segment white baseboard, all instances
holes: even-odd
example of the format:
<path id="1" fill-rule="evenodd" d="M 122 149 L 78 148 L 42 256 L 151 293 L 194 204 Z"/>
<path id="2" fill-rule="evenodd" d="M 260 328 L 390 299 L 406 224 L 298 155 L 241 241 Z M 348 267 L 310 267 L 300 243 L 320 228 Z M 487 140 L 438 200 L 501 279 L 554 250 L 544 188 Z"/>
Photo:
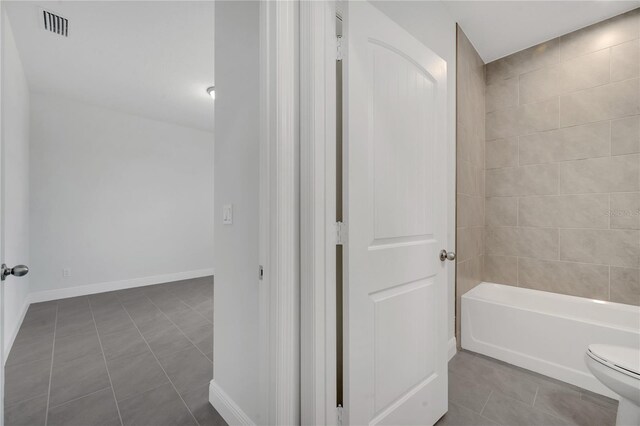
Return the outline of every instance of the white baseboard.
<path id="1" fill-rule="evenodd" d="M 456 355 L 457 351 L 457 343 L 456 338 L 454 335 L 448 342 L 448 360 L 450 360 Z"/>
<path id="2" fill-rule="evenodd" d="M 229 425 L 242 425 L 251 426 L 256 424 L 251 419 L 229 396 L 214 380 L 211 380 L 209 388 L 209 401 L 212 405 Z"/>
<path id="3" fill-rule="evenodd" d="M 187 271 L 160 275 L 115 281 L 91 284 L 79 286 L 30 293 L 29 298 L 29 303 L 34 303 L 67 298 L 94 294 L 137 287 L 202 277 L 214 275 L 214 269 L 200 269 L 202 270 Z"/>
<path id="4" fill-rule="evenodd" d="M 31 302 L 28 294 L 24 302 L 20 313 L 20 317 L 11 333 L 11 334 L 4 348 L 4 356 L 3 365 L 5 364 L 8 358 L 11 349 L 19 331 Z"/>

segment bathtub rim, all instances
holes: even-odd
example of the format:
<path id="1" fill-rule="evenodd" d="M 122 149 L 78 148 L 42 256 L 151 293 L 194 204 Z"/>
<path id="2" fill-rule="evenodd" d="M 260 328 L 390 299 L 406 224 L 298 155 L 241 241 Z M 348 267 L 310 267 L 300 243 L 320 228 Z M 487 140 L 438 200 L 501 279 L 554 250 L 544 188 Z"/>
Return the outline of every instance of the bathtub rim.
<path id="1" fill-rule="evenodd" d="M 512 291 L 516 288 L 518 292 L 532 294 L 547 297 L 560 297 L 564 299 L 568 299 L 581 304 L 594 303 L 601 306 L 610 306 L 614 308 L 638 314 L 640 326 L 640 306 L 626 304 L 583 297 L 550 292 L 522 287 L 518 287 L 506 284 L 501 284 L 484 281 L 462 295 L 461 298 L 472 299 L 495 305 L 508 307 L 534 313 L 557 316 L 569 320 L 581 321 L 593 325 L 614 329 L 620 329 L 640 335 L 640 327 L 636 328 L 604 322 L 581 316 L 568 315 L 561 313 L 521 306 L 517 304 L 511 304 L 476 295 L 483 289 L 489 287 L 500 287 L 499 290 L 508 289 L 507 291 Z"/>

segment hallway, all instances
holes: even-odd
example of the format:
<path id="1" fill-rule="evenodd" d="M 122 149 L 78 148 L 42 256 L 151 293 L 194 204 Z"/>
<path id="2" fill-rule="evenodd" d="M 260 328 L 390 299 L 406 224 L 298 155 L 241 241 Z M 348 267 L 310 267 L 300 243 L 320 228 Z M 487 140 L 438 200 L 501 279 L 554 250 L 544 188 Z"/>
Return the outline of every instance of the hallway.
<path id="1" fill-rule="evenodd" d="M 208 384 L 213 375 L 213 277 L 201 278 L 33 304 L 29 308 L 6 363 L 5 422 L 6 426 L 35 425 L 224 425 L 224 421 L 208 402 Z"/>

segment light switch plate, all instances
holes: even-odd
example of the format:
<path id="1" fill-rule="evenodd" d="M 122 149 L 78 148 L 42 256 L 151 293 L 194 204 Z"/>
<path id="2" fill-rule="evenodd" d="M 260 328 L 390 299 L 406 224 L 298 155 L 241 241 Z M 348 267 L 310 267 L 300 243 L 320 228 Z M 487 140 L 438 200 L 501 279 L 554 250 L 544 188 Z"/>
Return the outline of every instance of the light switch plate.
<path id="1" fill-rule="evenodd" d="M 231 204 L 229 204 L 223 206 L 223 224 L 228 225 L 232 224 L 233 222 L 233 208 Z"/>

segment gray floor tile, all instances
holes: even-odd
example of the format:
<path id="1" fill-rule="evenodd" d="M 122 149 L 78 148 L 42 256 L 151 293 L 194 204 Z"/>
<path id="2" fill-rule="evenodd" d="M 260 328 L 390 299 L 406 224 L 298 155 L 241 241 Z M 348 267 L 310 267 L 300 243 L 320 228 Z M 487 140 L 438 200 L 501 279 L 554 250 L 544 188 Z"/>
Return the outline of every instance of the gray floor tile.
<path id="1" fill-rule="evenodd" d="M 189 411 L 173 388 L 170 383 L 168 383 L 159 387 L 144 393 L 120 402 L 119 405 L 124 425 L 129 426 L 172 426 L 195 425 L 197 424 Z"/>
<path id="2" fill-rule="evenodd" d="M 47 403 L 47 395 L 45 394 L 35 398 L 5 407 L 5 426 L 45 426 Z"/>
<path id="3" fill-rule="evenodd" d="M 200 314 L 196 311 L 192 309 L 188 311 L 183 311 L 175 312 L 166 315 L 182 330 L 210 325 L 210 323 Z"/>
<path id="4" fill-rule="evenodd" d="M 194 416 L 200 426 L 226 426 L 227 424 L 219 413 L 212 406 L 209 401 L 209 384 L 188 391 L 182 394 L 183 399 Z"/>
<path id="5" fill-rule="evenodd" d="M 147 353 L 120 357 L 113 359 L 107 361 L 109 372 L 116 397 L 118 401 L 137 395 L 154 388 L 155 388 L 169 380 L 151 352 Z"/>
<path id="6" fill-rule="evenodd" d="M 535 402 L 534 407 L 544 411 L 548 412 L 564 419 L 571 423 L 583 426 L 614 426 L 615 422 L 617 411 L 611 407 L 607 408 L 590 401 L 581 399 L 581 393 L 567 386 L 546 384 L 540 387 Z"/>
<path id="7" fill-rule="evenodd" d="M 82 297 L 77 297 L 59 300 L 58 305 L 58 317 L 64 317 L 85 314 L 85 315 L 90 313 L 90 309 L 89 300 L 87 296 L 80 296 Z"/>
<path id="8" fill-rule="evenodd" d="M 135 325 L 123 307 L 119 307 L 119 309 L 107 314 L 101 315 L 96 312 L 94 314 L 95 321 L 98 331 L 101 336 L 105 334 L 134 329 L 135 331 Z"/>
<path id="9" fill-rule="evenodd" d="M 474 411 L 480 413 L 487 401 L 492 390 L 492 388 L 485 384 L 477 382 L 451 372 L 449 374 L 449 400 L 457 404 Z"/>
<path id="10" fill-rule="evenodd" d="M 206 354 L 213 350 L 213 324 L 203 326 L 183 329 L 183 333 L 203 352 Z"/>
<path id="11" fill-rule="evenodd" d="M 63 404 L 72 400 L 111 386 L 104 361 L 103 355 L 99 353 L 84 356 L 58 365 L 54 365 L 52 372 L 50 398 L 49 406 L 52 407 Z"/>
<path id="12" fill-rule="evenodd" d="M 5 404 L 8 405 L 30 399 L 40 395 L 47 394 L 51 369 L 51 363 L 50 359 L 45 359 L 16 365 L 5 368 Z"/>
<path id="13" fill-rule="evenodd" d="M 54 338 L 53 333 L 29 339 L 25 338 L 18 338 L 15 340 L 8 357 L 6 365 L 9 366 L 21 363 L 47 359 L 50 360 L 52 355 Z"/>
<path id="14" fill-rule="evenodd" d="M 42 318 L 38 318 L 27 322 L 23 322 L 16 338 L 16 340 L 21 340 L 23 339 L 27 340 L 45 336 L 53 335 L 55 328 L 55 317 L 53 320 L 49 319 Z"/>
<path id="15" fill-rule="evenodd" d="M 97 333 L 94 326 L 93 330 L 87 333 L 70 335 L 61 337 L 56 336 L 54 354 L 54 368 L 63 363 L 88 355 L 101 353 L 101 349 Z"/>
<path id="16" fill-rule="evenodd" d="M 581 394 L 581 399 L 601 406 L 605 408 L 614 410 L 617 412 L 618 405 L 618 401 L 604 396 L 587 391 L 583 390 Z"/>
<path id="17" fill-rule="evenodd" d="M 152 321 L 139 321 L 136 325 L 145 338 L 161 331 L 174 327 L 174 324 L 163 314 L 156 316 Z"/>
<path id="18" fill-rule="evenodd" d="M 457 354 L 451 361 L 449 365 L 449 370 L 470 380 L 485 384 L 499 392 L 513 398 L 529 404 L 533 404 L 538 384 L 531 376 L 526 373 L 488 359 L 479 357 L 464 351 Z"/>
<path id="19" fill-rule="evenodd" d="M 56 324 L 56 338 L 61 337 L 87 333 L 95 331 L 95 327 L 91 311 L 87 309 L 88 310 L 81 310 L 62 316 L 58 316 Z"/>
<path id="20" fill-rule="evenodd" d="M 121 424 L 118 412 L 111 387 L 103 390 L 56 407 L 49 409 L 47 426 L 117 426 Z"/>
<path id="21" fill-rule="evenodd" d="M 168 355 L 172 353 L 185 350 L 194 347 L 194 346 L 189 340 L 177 327 L 173 326 L 173 327 L 153 333 L 150 333 L 145 337 L 151 349 L 158 358 Z"/>
<path id="22" fill-rule="evenodd" d="M 53 322 L 55 319 L 58 304 L 56 300 L 51 302 L 43 302 L 31 304 L 28 309 L 23 320 L 23 324 L 28 324 L 29 322 L 36 321 Z"/>
<path id="23" fill-rule="evenodd" d="M 192 311 L 192 309 L 181 300 L 175 296 L 171 295 L 168 297 L 160 300 L 156 300 L 152 299 L 153 303 L 164 313 L 168 315 L 187 311 Z"/>
<path id="24" fill-rule="evenodd" d="M 438 426 L 490 426 L 497 425 L 496 423 L 483 417 L 479 414 L 473 411 L 452 402 L 449 402 L 448 411 L 436 424 Z"/>
<path id="25" fill-rule="evenodd" d="M 167 374 L 179 392 L 190 390 L 209 383 L 213 377 L 213 366 L 209 359 L 205 356 L 196 348 L 191 348 L 180 352 L 176 352 L 160 358 L 160 361 Z"/>
<path id="26" fill-rule="evenodd" d="M 545 412 L 537 409 L 527 404 L 494 391 L 491 395 L 484 409 L 481 414 L 485 417 L 501 425 L 508 426 L 546 426 L 566 425 L 571 424 L 566 421 Z"/>
<path id="27" fill-rule="evenodd" d="M 108 360 L 122 356 L 140 354 L 149 352 L 149 348 L 145 342 L 137 329 L 134 326 L 133 328 L 118 332 L 101 335 L 100 337 L 105 357 Z"/>

